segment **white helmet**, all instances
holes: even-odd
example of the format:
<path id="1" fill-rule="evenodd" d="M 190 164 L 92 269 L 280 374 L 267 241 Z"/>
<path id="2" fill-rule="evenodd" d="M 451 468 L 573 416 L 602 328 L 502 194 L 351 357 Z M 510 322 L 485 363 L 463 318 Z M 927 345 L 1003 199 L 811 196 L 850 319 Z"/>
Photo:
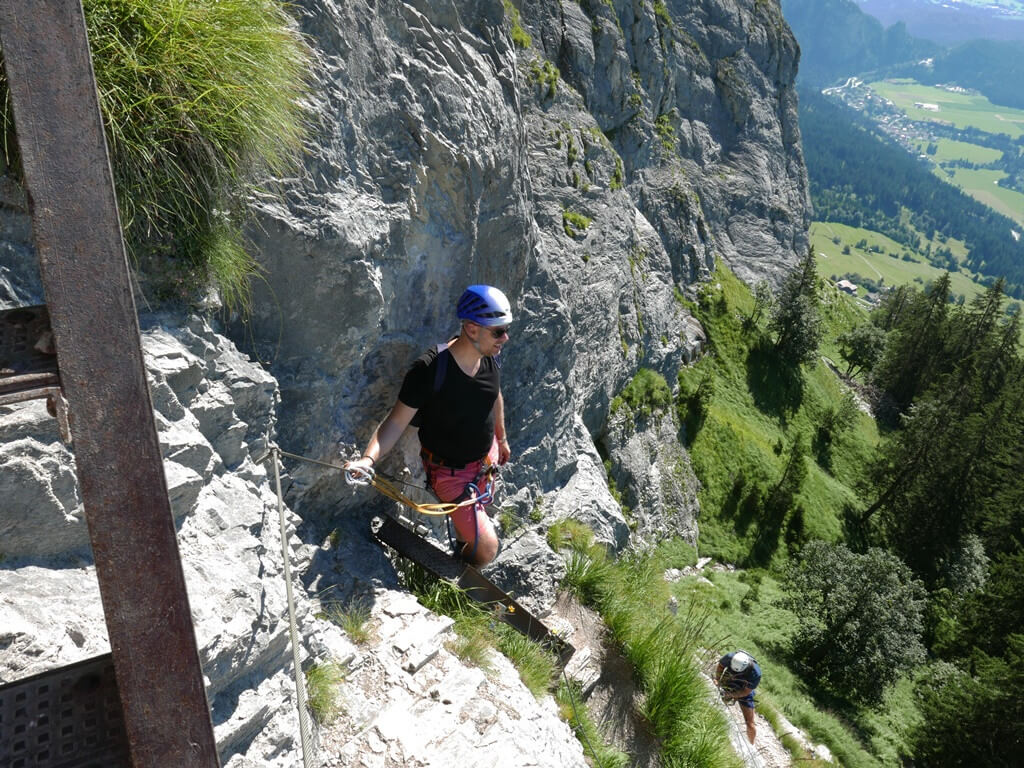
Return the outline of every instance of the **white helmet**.
<path id="1" fill-rule="evenodd" d="M 741 673 L 747 669 L 753 662 L 753 658 L 747 653 L 743 651 L 737 651 L 733 656 L 730 662 L 730 667 L 733 672 L 737 673 Z"/>

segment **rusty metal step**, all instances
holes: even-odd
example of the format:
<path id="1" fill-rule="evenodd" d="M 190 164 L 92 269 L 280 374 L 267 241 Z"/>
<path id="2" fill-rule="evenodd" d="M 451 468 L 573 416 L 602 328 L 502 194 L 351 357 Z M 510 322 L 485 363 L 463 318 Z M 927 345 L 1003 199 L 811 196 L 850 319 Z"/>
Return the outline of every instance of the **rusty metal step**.
<path id="1" fill-rule="evenodd" d="M 56 352 L 47 308 L 44 304 L 0 311 L 0 405 L 49 395 L 60 383 Z"/>
<path id="2" fill-rule="evenodd" d="M 370 527 L 376 539 L 427 570 L 436 577 L 444 579 L 464 590 L 469 597 L 482 604 L 497 617 L 531 639 L 552 651 L 562 667 L 567 663 L 575 651 L 574 647 L 554 633 L 529 611 L 487 578 L 477 569 L 458 560 L 432 544 L 391 517 L 374 517 Z"/>

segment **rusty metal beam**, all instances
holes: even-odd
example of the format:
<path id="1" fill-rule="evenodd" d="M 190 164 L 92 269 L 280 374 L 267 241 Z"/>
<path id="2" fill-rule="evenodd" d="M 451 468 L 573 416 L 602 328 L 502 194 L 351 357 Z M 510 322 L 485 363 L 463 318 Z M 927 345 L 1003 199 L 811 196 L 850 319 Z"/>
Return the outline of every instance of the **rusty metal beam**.
<path id="1" fill-rule="evenodd" d="M 56 344 L 61 380 L 70 410 L 75 458 L 134 768 L 204 767 L 219 765 L 143 362 L 138 324 L 99 107 L 81 0 L 3 0 L 0 4 L 0 37 L 45 293 Z"/>

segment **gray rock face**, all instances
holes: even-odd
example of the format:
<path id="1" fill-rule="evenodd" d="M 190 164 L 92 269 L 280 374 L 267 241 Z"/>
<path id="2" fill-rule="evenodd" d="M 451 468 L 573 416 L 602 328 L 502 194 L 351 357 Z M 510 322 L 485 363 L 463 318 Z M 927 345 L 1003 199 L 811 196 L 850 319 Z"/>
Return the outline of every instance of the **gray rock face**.
<path id="1" fill-rule="evenodd" d="M 268 482 L 265 466 L 255 464 L 273 431 L 277 392 L 274 380 L 201 321 L 166 317 L 151 319 L 144 327 L 143 340 L 172 506 L 219 749 L 226 765 L 232 766 L 250 753 L 261 766 L 293 765 L 298 735 L 288 643 L 280 535 L 276 521 L 276 497 Z M 60 442 L 55 421 L 38 402 L 0 408 L 0 542 L 0 680 L 16 679 L 109 651 L 99 593 L 74 472 L 73 453 Z M 309 630 L 304 655 L 317 655 L 324 644 L 314 639 L 315 617 L 308 597 L 299 604 L 299 617 Z M 296 570 L 307 570 L 315 550 L 303 544 L 289 531 L 289 546 Z"/>
<path id="2" fill-rule="evenodd" d="M 380 649 L 373 657 L 360 658 L 353 663 L 342 690 L 341 714 L 320 733 L 324 768 L 347 766 L 447 766 L 451 765 L 556 768 L 584 768 L 587 764 L 581 747 L 566 723 L 558 718 L 553 697 L 535 698 L 518 679 L 518 674 L 505 657 L 492 652 L 487 661 L 491 672 L 462 663 L 452 652 L 454 636 L 450 621 L 431 614 L 407 594 L 379 592 L 368 627 Z"/>
<path id="3" fill-rule="evenodd" d="M 631 413 L 629 406 L 623 406 L 611 420 L 604 442 L 614 468 L 613 479 L 616 487 L 621 490 L 624 503 L 630 511 L 630 524 L 637 543 L 656 543 L 668 530 L 694 544 L 698 537 L 692 511 L 698 508 L 697 493 L 700 486 L 688 456 L 679 442 L 679 428 L 670 415 L 664 413 L 646 417 Z"/>
<path id="4" fill-rule="evenodd" d="M 281 432 L 284 447 L 323 459 L 360 448 L 394 401 L 405 369 L 418 352 L 455 331 L 452 304 L 467 282 L 498 283 L 513 299 L 517 320 L 503 356 L 503 384 L 514 462 L 506 473 L 512 510 L 525 517 L 539 495 L 560 494 L 557 514 L 587 517 L 601 536 L 621 547 L 628 536 L 599 461 L 589 461 L 596 437 L 607 432 L 609 402 L 640 366 L 654 368 L 673 383 L 679 368 L 699 354 L 704 334 L 676 297 L 710 274 L 717 256 L 746 279 L 777 278 L 805 251 L 809 202 L 792 86 L 799 52 L 775 2 L 723 0 L 653 3 L 527 0 L 517 4 L 529 47 L 512 43 L 513 16 L 498 0 L 342 3 L 310 0 L 302 4 L 301 24 L 318 51 L 313 102 L 318 127 L 304 177 L 288 182 L 285 202 L 261 202 L 259 227 L 252 232 L 272 290 L 258 297 L 253 319 L 233 335 L 267 362 L 282 385 Z M 306 520 L 362 513 L 370 501 L 343 488 L 338 474 L 304 465 L 295 469 L 289 499 Z M 669 532 L 693 535 L 694 495 L 637 494 L 637 511 L 655 527 L 673 518 Z M 614 455 L 613 474 L 628 474 L 635 488 L 657 487 L 684 462 L 635 462 L 621 470 Z M 653 425 L 652 446 L 673 432 Z M 383 469 L 400 468 L 397 455 Z"/>

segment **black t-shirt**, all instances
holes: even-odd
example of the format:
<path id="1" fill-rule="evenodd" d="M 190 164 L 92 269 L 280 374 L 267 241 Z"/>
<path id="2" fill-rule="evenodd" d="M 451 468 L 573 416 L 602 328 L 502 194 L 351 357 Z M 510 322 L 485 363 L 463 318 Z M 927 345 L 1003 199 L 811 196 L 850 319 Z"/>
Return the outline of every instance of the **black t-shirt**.
<path id="1" fill-rule="evenodd" d="M 399 400 L 407 406 L 418 409 L 420 417 L 419 439 L 423 447 L 452 464 L 465 464 L 483 458 L 490 449 L 494 432 L 493 408 L 500 390 L 500 369 L 492 357 L 483 357 L 476 377 L 467 376 L 449 352 L 443 383 L 435 396 L 434 389 L 438 352 L 432 347 L 414 362 L 405 377 L 399 395 Z"/>

